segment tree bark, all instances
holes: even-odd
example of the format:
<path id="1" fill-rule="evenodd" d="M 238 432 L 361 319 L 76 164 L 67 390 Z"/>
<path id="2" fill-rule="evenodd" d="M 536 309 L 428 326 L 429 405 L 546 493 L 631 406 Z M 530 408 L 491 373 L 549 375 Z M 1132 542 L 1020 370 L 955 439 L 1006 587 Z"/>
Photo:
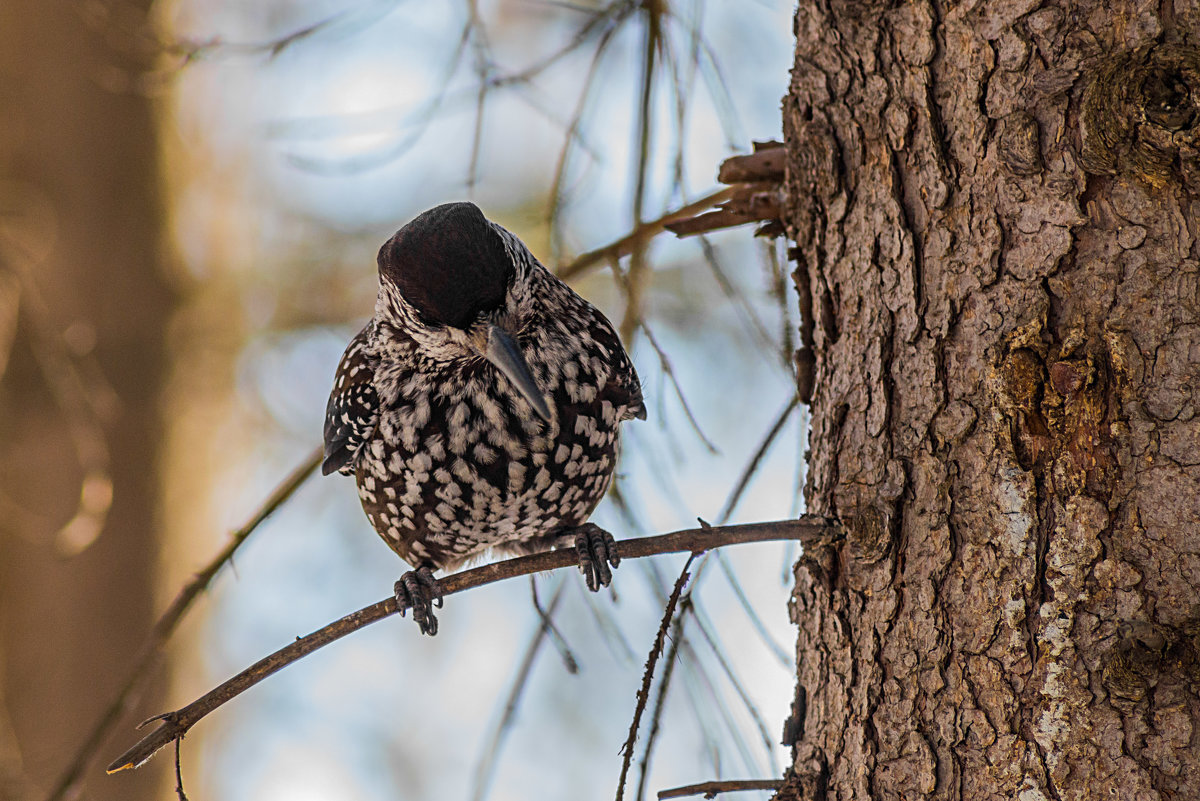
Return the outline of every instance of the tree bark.
<path id="1" fill-rule="evenodd" d="M 162 437 L 159 407 L 166 372 L 165 327 L 172 301 L 160 269 L 166 221 L 161 199 L 153 102 L 139 89 L 141 76 L 155 54 L 142 26 L 149 3 L 18 2 L 0 3 L 0 198 L 0 292 L 4 301 L 0 318 L 15 325 L 15 338 L 0 337 L 0 668 L 0 798 L 39 798 L 50 792 L 119 686 L 151 623 L 157 555 L 158 455 Z M 95 763 L 84 766 L 84 798 L 123 800 L 154 797 L 161 770 L 110 780 Z M 148 716 L 160 706 L 151 696 L 136 711 Z M 123 728 L 104 754 L 123 744 Z"/>
<path id="2" fill-rule="evenodd" d="M 1200 200 L 1200 8 L 1194 3 L 885 2 L 801 1 L 796 18 L 797 57 L 783 116 L 788 153 L 786 225 L 795 242 L 796 282 L 810 319 L 798 362 L 813 369 L 808 512 L 842 519 L 846 542 L 807 553 L 797 566 L 792 615 L 799 627 L 797 699 L 784 736 L 795 748 L 794 777 L 779 798 L 876 799 L 1200 799 L 1200 416 Z"/>

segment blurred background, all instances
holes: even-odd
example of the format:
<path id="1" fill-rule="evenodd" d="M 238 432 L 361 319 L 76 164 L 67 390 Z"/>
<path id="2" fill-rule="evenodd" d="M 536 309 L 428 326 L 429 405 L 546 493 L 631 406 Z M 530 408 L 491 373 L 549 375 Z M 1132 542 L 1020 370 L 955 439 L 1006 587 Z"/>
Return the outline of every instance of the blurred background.
<path id="1" fill-rule="evenodd" d="M 140 770 L 104 776 L 103 766 L 137 739 L 136 722 L 185 704 L 266 653 L 386 595 L 405 567 L 369 527 L 348 477 L 310 478 L 256 531 L 193 607 L 112 728 L 96 728 L 131 672 L 153 619 L 319 444 L 325 402 L 341 350 L 373 310 L 376 248 L 412 216 L 438 203 L 471 198 L 554 270 L 713 190 L 719 162 L 779 133 L 779 110 L 792 62 L 790 2 L 480 0 L 467 2 L 10 0 L 0 9 L 0 798 L 167 798 L 174 792 L 168 752 Z M 607 798 L 613 794 L 644 663 L 682 558 L 663 557 L 624 564 L 611 591 L 591 596 L 574 572 L 506 582 L 449 599 L 437 638 L 420 637 L 412 620 L 387 619 L 306 658 L 218 710 L 194 728 L 182 746 L 183 784 L 192 800 Z M 628 424 L 616 488 L 593 518 L 620 537 L 799 514 L 806 421 L 791 370 L 796 305 L 782 244 L 754 238 L 749 226 L 681 241 L 664 234 L 621 264 L 629 289 L 604 260 L 575 273 L 571 283 L 619 324 L 644 382 L 650 420 Z M 669 685 L 655 684 L 662 711 L 654 737 L 644 721 L 626 798 L 716 778 L 777 778 L 788 761 L 778 742 L 794 689 L 793 633 L 786 614 L 794 549 L 766 543 L 727 549 L 697 566 Z M 532 593 L 555 621 L 547 635 Z M 77 760 L 97 730 L 95 757 Z"/>

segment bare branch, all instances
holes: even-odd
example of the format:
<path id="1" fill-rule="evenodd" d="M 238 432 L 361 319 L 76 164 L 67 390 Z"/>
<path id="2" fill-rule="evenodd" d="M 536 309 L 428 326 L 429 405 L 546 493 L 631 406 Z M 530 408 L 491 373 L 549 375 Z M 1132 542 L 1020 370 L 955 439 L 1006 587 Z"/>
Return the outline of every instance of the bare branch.
<path id="1" fill-rule="evenodd" d="M 746 155 L 731 157 L 721 164 L 718 173 L 718 181 L 725 184 L 764 182 L 778 182 L 784 174 L 786 149 L 781 142 L 773 142 L 755 143 L 755 152 Z"/>
<path id="2" fill-rule="evenodd" d="M 783 170 L 784 148 L 780 142 L 754 143 L 755 153 L 732 157 L 721 164 L 718 177 L 720 182 L 732 185 L 733 193 L 721 202 L 712 204 L 720 209 L 673 222 L 666 227 L 679 237 L 683 237 L 753 222 L 766 222 L 755 235 L 777 236 L 783 232 L 781 220 L 784 195 L 782 185 L 784 178 Z"/>
<path id="3" fill-rule="evenodd" d="M 702 795 L 706 798 L 710 799 L 721 793 L 754 790 L 778 790 L 783 784 L 782 780 L 774 779 L 767 780 L 735 780 L 713 781 L 679 787 L 661 791 L 656 795 L 660 800 L 698 795 Z"/>
<path id="4" fill-rule="evenodd" d="M 197 722 L 220 706 L 284 667 L 327 644 L 399 611 L 396 598 L 390 597 L 346 616 L 262 659 L 189 705 L 164 715 L 158 728 L 110 764 L 108 773 L 139 766 L 164 746 L 181 737 Z M 798 519 L 730 526 L 691 529 L 650 537 L 617 541 L 617 553 L 623 560 L 661 554 L 685 552 L 696 554 L 725 545 L 764 541 L 799 540 L 808 550 L 842 539 L 841 525 L 825 517 L 806 516 Z M 505 579 L 578 565 L 574 549 L 562 549 L 502 561 L 459 572 L 440 579 L 443 595 L 451 595 Z"/>
<path id="5" fill-rule="evenodd" d="M 641 223 L 626 235 L 605 246 L 582 254 L 568 264 L 560 266 L 555 273 L 564 280 L 568 280 L 595 266 L 623 258 L 631 253 L 640 244 L 667 230 L 667 225 L 677 220 L 686 219 L 711 206 L 719 204 L 733 197 L 733 187 L 726 187 L 666 214 L 654 220 Z"/>

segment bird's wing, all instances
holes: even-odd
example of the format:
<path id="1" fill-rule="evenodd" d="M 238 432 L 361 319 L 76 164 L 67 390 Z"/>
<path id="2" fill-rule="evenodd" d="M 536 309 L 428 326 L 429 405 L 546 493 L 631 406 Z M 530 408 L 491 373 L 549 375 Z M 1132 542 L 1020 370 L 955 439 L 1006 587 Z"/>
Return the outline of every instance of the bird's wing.
<path id="1" fill-rule="evenodd" d="M 647 415 L 640 380 L 629 356 L 622 344 L 617 333 L 608 320 L 597 311 L 596 315 L 597 319 L 590 332 L 593 340 L 603 347 L 606 361 L 612 365 L 612 371 L 602 393 L 602 397 L 625 411 L 620 420 L 638 419 L 645 420 Z"/>
<path id="2" fill-rule="evenodd" d="M 626 351 L 622 347 L 619 352 L 618 365 L 614 379 L 622 388 L 627 398 L 624 405 L 627 409 L 626 415 L 623 419 L 634 419 L 645 420 L 647 416 L 640 379 Z"/>
<path id="3" fill-rule="evenodd" d="M 333 389 L 328 400 L 324 428 L 324 459 L 321 470 L 324 476 L 336 471 L 349 475 L 354 473 L 354 459 L 360 447 L 372 434 L 378 415 L 378 400 L 373 382 L 375 367 L 368 355 L 368 339 L 371 329 L 370 322 L 350 342 L 338 366 Z"/>

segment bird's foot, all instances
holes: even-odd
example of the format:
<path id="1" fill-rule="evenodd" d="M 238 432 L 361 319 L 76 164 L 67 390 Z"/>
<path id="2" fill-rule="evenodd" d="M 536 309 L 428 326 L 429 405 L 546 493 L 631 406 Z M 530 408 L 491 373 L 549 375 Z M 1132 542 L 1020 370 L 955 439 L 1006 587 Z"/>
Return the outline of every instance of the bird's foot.
<path id="1" fill-rule="evenodd" d="M 595 592 L 611 583 L 612 575 L 610 568 L 618 567 L 620 560 L 612 534 L 592 523 L 585 523 L 575 530 L 575 546 L 579 561 L 580 571 L 584 574 L 588 589 Z"/>
<path id="2" fill-rule="evenodd" d="M 432 636 L 436 634 L 438 629 L 438 621 L 432 611 L 433 606 L 440 608 L 443 604 L 443 595 L 440 583 L 433 577 L 433 565 L 426 563 L 411 571 L 404 573 L 394 586 L 394 593 L 401 616 L 405 616 L 405 609 L 412 608 L 413 618 L 422 633 Z"/>

